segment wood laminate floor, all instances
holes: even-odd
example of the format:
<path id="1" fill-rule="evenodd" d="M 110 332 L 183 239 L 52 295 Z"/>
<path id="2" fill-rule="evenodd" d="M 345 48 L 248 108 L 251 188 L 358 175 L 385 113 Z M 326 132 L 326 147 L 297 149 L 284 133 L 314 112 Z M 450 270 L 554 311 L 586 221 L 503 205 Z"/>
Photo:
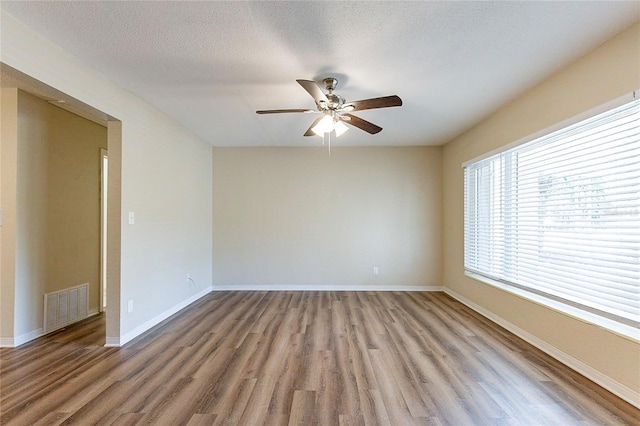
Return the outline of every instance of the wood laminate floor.
<path id="1" fill-rule="evenodd" d="M 122 348 L 104 348 L 104 318 L 99 316 L 14 349 L 0 349 L 0 423 L 8 425 L 133 425 L 137 424 L 188 425 L 238 424 L 243 425 L 403 425 L 426 424 L 478 425 L 531 425 L 640 424 L 640 411 L 442 293 L 370 292 L 218 292 L 208 295 Z"/>

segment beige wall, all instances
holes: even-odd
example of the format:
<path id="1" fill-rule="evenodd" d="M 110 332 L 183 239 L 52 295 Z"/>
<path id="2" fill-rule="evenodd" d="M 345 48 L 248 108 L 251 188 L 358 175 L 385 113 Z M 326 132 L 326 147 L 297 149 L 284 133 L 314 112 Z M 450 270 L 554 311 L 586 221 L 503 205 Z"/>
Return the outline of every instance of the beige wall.
<path id="1" fill-rule="evenodd" d="M 593 325 L 582 322 L 465 276 L 463 272 L 463 178 L 462 163 L 593 108 L 640 87 L 640 25 L 636 25 L 524 94 L 466 133 L 445 146 L 443 152 L 443 206 L 446 213 L 444 220 L 444 285 L 483 308 L 513 324 L 635 392 L 640 392 L 640 346 L 637 341 L 627 339 Z"/>
<path id="2" fill-rule="evenodd" d="M 46 293 L 47 271 L 47 260 L 46 233 L 47 229 L 48 167 L 47 158 L 49 149 L 48 136 L 49 130 L 48 105 L 31 96 L 18 91 L 18 116 L 17 167 L 16 238 L 15 314 L 15 329 L 16 337 L 28 334 L 42 327 L 42 296 Z"/>
<path id="3" fill-rule="evenodd" d="M 3 210 L 3 223 L 0 229 L 0 346 L 13 346 L 14 326 L 15 276 L 16 259 L 15 254 L 16 230 L 16 189 L 17 163 L 18 93 L 17 89 L 0 89 L 0 205 Z"/>
<path id="4" fill-rule="evenodd" d="M 293 286 L 302 289 L 306 287 L 362 288 L 441 285 L 441 147 L 363 148 L 334 148 L 329 157 L 326 148 L 214 148 L 214 216 L 213 253 L 214 287 L 286 288 Z M 379 275 L 373 275 L 373 266 L 379 267 Z"/>
<path id="5" fill-rule="evenodd" d="M 19 91 L 18 102 L 17 208 L 15 326 L 16 337 L 27 334 L 42 327 L 43 294 L 89 282 L 89 312 L 98 312 L 100 293 L 100 192 L 101 148 L 107 148 L 107 129 L 102 126 L 61 109 L 29 94 Z"/>
<path id="6" fill-rule="evenodd" d="M 47 251 L 57 255 L 48 257 L 48 277 L 46 291 L 50 292 L 86 282 L 90 282 L 90 298 L 89 311 L 99 310 L 100 262 L 100 214 L 101 196 L 100 192 L 101 178 L 101 149 L 107 149 L 107 128 L 57 107 L 50 107 L 52 150 L 49 151 L 48 162 L 50 168 L 48 181 L 49 191 L 47 208 L 49 212 L 47 234 Z"/>

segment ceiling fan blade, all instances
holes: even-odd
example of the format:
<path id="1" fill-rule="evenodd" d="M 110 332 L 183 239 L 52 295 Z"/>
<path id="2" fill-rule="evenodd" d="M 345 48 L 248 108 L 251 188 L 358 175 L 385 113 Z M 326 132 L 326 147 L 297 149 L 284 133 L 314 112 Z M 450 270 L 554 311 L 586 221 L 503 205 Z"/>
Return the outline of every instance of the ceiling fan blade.
<path id="1" fill-rule="evenodd" d="M 315 110 L 307 109 L 280 109 L 276 110 L 260 110 L 255 112 L 258 114 L 266 114 L 285 113 L 309 113 L 316 112 Z"/>
<path id="2" fill-rule="evenodd" d="M 299 79 L 295 81 L 297 81 L 314 99 L 317 105 L 322 102 L 329 103 L 328 99 L 322 90 L 315 81 Z"/>
<path id="3" fill-rule="evenodd" d="M 354 111 L 382 108 L 393 107 L 402 105 L 402 99 L 395 95 L 390 96 L 382 97 L 355 101 L 349 102 L 344 106 L 352 105 Z"/>
<path id="4" fill-rule="evenodd" d="M 315 120 L 314 121 L 307 130 L 304 135 L 305 136 L 316 136 L 316 135 L 312 130 L 312 128 L 316 126 L 319 122 L 319 121 L 323 119 L 325 115 L 323 114 Z"/>
<path id="5" fill-rule="evenodd" d="M 382 128 L 372 123 L 351 114 L 344 114 L 340 116 L 341 120 L 346 123 L 361 129 L 371 134 L 376 134 L 383 130 Z"/>

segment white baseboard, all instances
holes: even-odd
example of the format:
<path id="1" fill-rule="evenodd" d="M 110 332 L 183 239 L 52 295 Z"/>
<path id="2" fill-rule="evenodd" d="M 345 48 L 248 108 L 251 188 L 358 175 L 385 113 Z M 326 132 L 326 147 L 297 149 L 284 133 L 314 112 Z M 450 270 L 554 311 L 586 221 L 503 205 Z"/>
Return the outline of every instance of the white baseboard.
<path id="1" fill-rule="evenodd" d="M 14 346 L 14 339 L 10 337 L 3 337 L 1 338 L 0 339 L 0 348 L 13 348 Z"/>
<path id="2" fill-rule="evenodd" d="M 35 339 L 43 335 L 43 328 L 39 328 L 26 333 L 25 333 L 19 336 L 15 337 L 14 342 L 15 346 L 19 346 L 30 341 Z"/>
<path id="3" fill-rule="evenodd" d="M 108 338 L 105 345 L 112 347 L 122 346 L 133 339 L 166 319 L 177 312 L 183 309 L 192 303 L 210 293 L 214 289 L 210 286 L 187 299 L 172 307 L 137 327 L 120 337 L 119 342 L 117 338 Z"/>
<path id="4" fill-rule="evenodd" d="M 226 286 L 213 286 L 213 291 L 395 291 L 418 292 L 443 291 L 445 287 L 439 286 L 378 286 L 356 285 L 266 285 L 230 285 Z"/>
<path id="5" fill-rule="evenodd" d="M 12 338 L 10 337 L 0 338 L 0 347 L 13 348 L 19 346 L 37 338 L 43 335 L 43 328 L 39 328 L 23 334 Z"/>
<path id="6" fill-rule="evenodd" d="M 638 408 L 640 408 L 640 393 L 635 391 L 570 355 L 504 319 L 498 316 L 472 301 L 448 288 L 444 288 L 444 292 L 472 309 L 497 324 L 549 355 L 602 387 Z"/>
<path id="7" fill-rule="evenodd" d="M 106 337 L 106 342 L 104 346 L 107 347 L 120 347 L 120 339 L 117 337 Z"/>
<path id="8" fill-rule="evenodd" d="M 0 348 L 14 348 L 37 338 L 43 335 L 43 328 L 39 328 L 23 334 L 14 338 L 8 337 L 0 338 Z"/>
<path id="9" fill-rule="evenodd" d="M 42 327 L 23 334 L 14 338 L 0 338 L 0 347 L 11 347 L 9 348 L 17 347 L 31 341 L 43 336 L 49 333 L 44 333 Z M 99 313 L 98 309 L 94 309 L 89 311 L 87 317 L 82 319 L 82 320 L 90 317 Z M 73 325 L 73 323 L 70 323 L 53 330 L 49 330 L 52 332 L 68 326 Z"/>

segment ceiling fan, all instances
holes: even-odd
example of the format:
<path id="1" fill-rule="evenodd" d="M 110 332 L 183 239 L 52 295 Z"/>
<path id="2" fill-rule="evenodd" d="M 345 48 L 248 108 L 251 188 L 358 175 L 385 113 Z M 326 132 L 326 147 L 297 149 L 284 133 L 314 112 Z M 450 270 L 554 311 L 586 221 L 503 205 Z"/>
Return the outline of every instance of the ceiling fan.
<path id="1" fill-rule="evenodd" d="M 303 136 L 310 136 L 317 135 L 322 137 L 326 133 L 334 132 L 338 137 L 349 128 L 343 123 L 351 125 L 372 134 L 379 133 L 383 128 L 349 113 L 354 111 L 401 106 L 402 102 L 401 98 L 395 95 L 348 102 L 341 96 L 333 93 L 338 82 L 337 78 L 324 78 L 323 82 L 327 92 L 326 95 L 315 81 L 300 79 L 296 80 L 314 99 L 317 109 L 294 109 L 260 110 L 255 112 L 259 114 L 292 113 L 323 113 L 311 125 Z"/>

